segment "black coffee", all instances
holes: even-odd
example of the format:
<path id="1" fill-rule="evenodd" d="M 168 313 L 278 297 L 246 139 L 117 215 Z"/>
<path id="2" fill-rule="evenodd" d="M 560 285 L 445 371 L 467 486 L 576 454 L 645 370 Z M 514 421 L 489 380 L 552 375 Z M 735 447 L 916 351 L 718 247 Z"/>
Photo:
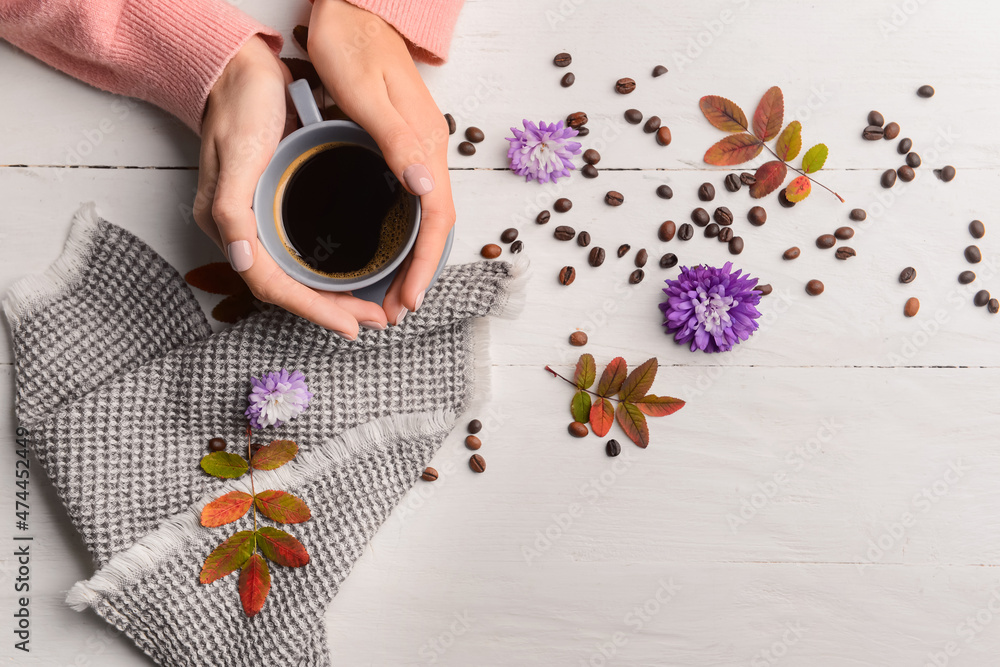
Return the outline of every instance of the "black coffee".
<path id="1" fill-rule="evenodd" d="M 281 200 L 281 219 L 286 243 L 301 262 L 318 272 L 344 278 L 368 274 L 376 271 L 393 259 L 410 233 L 409 196 L 379 155 L 363 147 L 347 144 L 330 144 L 313 149 L 289 176 Z"/>

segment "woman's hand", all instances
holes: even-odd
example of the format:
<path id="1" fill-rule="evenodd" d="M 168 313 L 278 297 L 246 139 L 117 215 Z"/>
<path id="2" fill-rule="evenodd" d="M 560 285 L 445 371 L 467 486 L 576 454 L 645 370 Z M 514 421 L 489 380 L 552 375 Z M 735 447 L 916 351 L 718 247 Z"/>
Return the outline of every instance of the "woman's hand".
<path id="1" fill-rule="evenodd" d="M 357 338 L 359 323 L 367 328 L 384 329 L 387 322 L 384 310 L 377 305 L 342 294 L 316 291 L 301 284 L 284 273 L 258 242 L 255 217 L 251 207 L 256 184 L 285 132 L 294 128 L 294 118 L 286 110 L 286 85 L 291 79 L 286 68 L 259 37 L 253 37 L 232 59 L 210 93 L 203 125 L 198 188 L 194 208 L 195 221 L 219 246 L 259 300 L 277 305 L 350 339 Z"/>
<path id="2" fill-rule="evenodd" d="M 379 17 L 341 0 L 315 0 L 309 26 L 308 53 L 325 86 L 341 109 L 373 136 L 381 149 L 389 167 L 410 192 L 420 196 L 422 213 L 419 234 L 413 250 L 398 272 L 383 301 L 383 311 L 389 322 L 397 325 L 408 312 L 418 309 L 439 262 L 448 236 L 456 217 L 447 166 L 448 126 L 423 82 L 399 33 Z"/>

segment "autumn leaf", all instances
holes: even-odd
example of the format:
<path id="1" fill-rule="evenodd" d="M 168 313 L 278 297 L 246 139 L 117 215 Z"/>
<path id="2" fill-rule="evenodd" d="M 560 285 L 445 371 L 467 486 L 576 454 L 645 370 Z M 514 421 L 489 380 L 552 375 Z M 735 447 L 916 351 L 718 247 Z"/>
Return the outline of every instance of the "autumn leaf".
<path id="1" fill-rule="evenodd" d="M 699 106 L 707 120 L 718 129 L 729 132 L 737 132 L 746 131 L 749 126 L 746 116 L 740 107 L 732 101 L 720 96 L 711 95 L 700 98 Z"/>
<path id="2" fill-rule="evenodd" d="M 640 447 L 645 448 L 649 445 L 649 437 L 648 426 L 645 415 L 635 404 L 624 402 L 620 402 L 617 407 L 616 412 L 616 416 L 620 425 L 628 437 Z"/>
<path id="3" fill-rule="evenodd" d="M 578 422 L 585 423 L 588 421 L 591 408 L 591 399 L 590 394 L 582 390 L 578 390 L 574 395 L 571 404 L 571 412 L 574 420 Z"/>
<path id="4" fill-rule="evenodd" d="M 808 197 L 811 191 L 811 182 L 808 176 L 801 175 L 794 179 L 785 190 L 785 195 L 788 201 L 795 203 L 803 200 Z"/>
<path id="5" fill-rule="evenodd" d="M 275 440 L 258 450 L 253 456 L 251 460 L 251 464 L 255 470 L 273 470 L 282 466 L 290 461 L 296 456 L 298 448 L 295 442 L 288 440 Z"/>
<path id="6" fill-rule="evenodd" d="M 706 163 L 719 166 L 737 165 L 748 161 L 759 155 L 763 148 L 763 143 L 757 138 L 747 133 L 742 133 L 728 136 L 719 141 L 708 149 L 703 158 Z"/>
<path id="7" fill-rule="evenodd" d="M 214 550 L 207 557 L 200 574 L 200 583 L 208 584 L 235 571 L 241 567 L 253 553 L 255 541 L 254 531 L 239 531 L 226 540 Z"/>
<path id="8" fill-rule="evenodd" d="M 219 451 L 208 454 L 201 459 L 200 465 L 205 472 L 216 477 L 230 479 L 238 478 L 248 471 L 247 461 L 242 457 L 232 452 Z"/>
<path id="9" fill-rule="evenodd" d="M 828 149 L 826 145 L 821 143 L 814 146 L 807 151 L 802 160 L 802 167 L 804 172 L 808 174 L 815 173 L 822 169 L 828 156 Z"/>
<path id="10" fill-rule="evenodd" d="M 248 617 L 252 617 L 259 613 L 263 607 L 271 585 L 271 580 L 267 564 L 261 556 L 262 555 L 254 553 L 243 567 L 240 576 L 238 589 L 242 605 L 245 613 Z"/>
<path id="11" fill-rule="evenodd" d="M 253 501 L 258 511 L 268 518 L 279 523 L 286 524 L 301 523 L 311 518 L 311 511 L 303 500 L 289 493 L 279 490 L 266 490 L 256 494 Z"/>
<path id="12" fill-rule="evenodd" d="M 786 127 L 777 140 L 775 148 L 775 152 L 778 158 L 787 162 L 792 160 L 797 156 L 801 149 L 802 144 L 801 133 L 801 123 L 798 121 L 792 121 Z"/>
<path id="13" fill-rule="evenodd" d="M 667 396 L 658 396 L 650 394 L 641 398 L 634 402 L 636 406 L 643 414 L 653 417 L 667 416 L 679 410 L 685 405 L 685 401 Z"/>
<path id="14" fill-rule="evenodd" d="M 191 270 L 184 277 L 185 281 L 192 286 L 209 293 L 221 295 L 233 295 L 248 289 L 246 284 L 237 272 L 233 270 L 230 264 L 226 262 L 214 262 Z"/>
<path id="15" fill-rule="evenodd" d="M 245 515 L 253 502 L 253 496 L 241 491 L 231 491 L 205 505 L 201 513 L 201 525 L 205 527 L 217 527 L 234 521 Z"/>
<path id="16" fill-rule="evenodd" d="M 651 358 L 635 369 L 631 372 L 625 381 L 619 393 L 619 398 L 624 402 L 634 402 L 646 394 L 651 387 L 655 378 L 657 371 L 658 363 L 656 358 Z"/>
<path id="17" fill-rule="evenodd" d="M 308 38 L 308 27 L 305 25 L 296 25 L 293 29 L 292 34 L 294 39 L 303 50 L 307 50 Z"/>
<path id="18" fill-rule="evenodd" d="M 596 378 L 596 364 L 594 358 L 591 354 L 587 353 L 580 356 L 578 361 L 574 377 L 574 381 L 579 389 L 587 389 L 592 385 Z"/>
<path id="19" fill-rule="evenodd" d="M 614 407 L 610 400 L 602 397 L 598 399 L 593 405 L 590 412 L 590 422 L 592 431 L 596 436 L 601 437 L 606 435 L 614 422 Z"/>
<path id="20" fill-rule="evenodd" d="M 753 122 L 753 133 L 766 142 L 776 137 L 781 130 L 783 119 L 783 94 L 779 87 L 775 86 L 767 90 L 762 97 L 755 112 Z"/>
<path id="21" fill-rule="evenodd" d="M 750 186 L 750 193 L 753 198 L 761 198 L 769 194 L 779 187 L 785 179 L 787 172 L 787 168 L 784 162 L 775 160 L 776 161 L 770 161 L 760 166 L 755 173 L 756 182 Z"/>
<path id="22" fill-rule="evenodd" d="M 309 556 L 304 546 L 294 537 L 285 531 L 271 527 L 262 527 L 257 530 L 257 545 L 261 552 L 270 560 L 280 565 L 294 568 L 306 565 L 309 561 Z"/>
<path id="23" fill-rule="evenodd" d="M 281 60 L 288 68 L 292 76 L 293 80 L 306 79 L 311 89 L 316 90 L 322 87 L 322 81 L 314 66 L 310 61 L 298 58 L 281 58 Z"/>
<path id="24" fill-rule="evenodd" d="M 337 104 L 331 104 L 322 109 L 322 115 L 324 120 L 345 120 L 354 122 L 352 118 L 347 115 Z"/>
<path id="25" fill-rule="evenodd" d="M 627 365 L 625 361 L 622 357 L 615 357 L 607 366 L 603 372 L 600 380 L 598 384 L 597 393 L 601 396 L 613 396 L 619 392 L 626 378 L 627 370 Z"/>

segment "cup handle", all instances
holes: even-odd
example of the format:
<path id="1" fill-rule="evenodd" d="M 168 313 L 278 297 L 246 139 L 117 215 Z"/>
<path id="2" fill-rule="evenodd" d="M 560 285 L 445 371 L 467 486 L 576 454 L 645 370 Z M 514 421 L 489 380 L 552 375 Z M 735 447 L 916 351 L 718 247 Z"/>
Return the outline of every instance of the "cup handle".
<path id="1" fill-rule="evenodd" d="M 303 126 L 321 122 L 324 121 L 322 117 L 308 82 L 306 79 L 299 79 L 288 85 L 289 93 L 296 110 Z"/>

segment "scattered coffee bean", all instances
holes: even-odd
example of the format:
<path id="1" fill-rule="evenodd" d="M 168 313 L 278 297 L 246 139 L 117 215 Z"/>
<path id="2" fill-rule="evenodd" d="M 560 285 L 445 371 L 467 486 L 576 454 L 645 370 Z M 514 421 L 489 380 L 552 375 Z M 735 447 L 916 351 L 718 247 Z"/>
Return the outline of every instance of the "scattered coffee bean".
<path id="1" fill-rule="evenodd" d="M 483 131 L 477 127 L 468 127 L 465 132 L 465 136 L 468 141 L 475 143 L 479 143 L 483 141 L 485 137 Z"/>
<path id="2" fill-rule="evenodd" d="M 637 268 L 643 268 L 646 264 L 648 260 L 648 254 L 647 250 L 643 248 L 638 251 L 634 261 Z"/>
<path id="3" fill-rule="evenodd" d="M 677 235 L 679 239 L 683 241 L 687 241 L 693 238 L 694 232 L 692 225 L 689 223 L 682 223 L 678 229 Z"/>
<path id="4" fill-rule="evenodd" d="M 722 243 L 729 243 L 734 237 L 734 233 L 731 227 L 725 227 L 720 229 L 718 237 L 718 241 Z"/>
<path id="5" fill-rule="evenodd" d="M 751 224 L 755 226 L 761 226 L 766 223 L 767 215 L 765 209 L 759 206 L 753 206 L 748 213 L 748 219 Z"/>
<path id="6" fill-rule="evenodd" d="M 211 452 L 215 452 L 224 451 L 227 447 L 227 443 L 224 438 L 215 437 L 208 440 L 208 448 Z"/>
<path id="7" fill-rule="evenodd" d="M 921 166 L 922 161 L 919 155 L 915 152 L 909 152 L 906 156 L 905 160 L 908 166 L 913 168 L 917 168 Z"/>
<path id="8" fill-rule="evenodd" d="M 865 210 L 860 208 L 852 209 L 849 215 L 850 219 L 856 221 L 863 221 L 867 218 L 867 214 Z"/>
<path id="9" fill-rule="evenodd" d="M 800 248 L 794 246 L 787 249 L 782 255 L 783 259 L 788 260 L 793 260 L 799 257 L 801 253 Z"/>
<path id="10" fill-rule="evenodd" d="M 558 278 L 560 284 L 567 286 L 573 283 L 575 279 L 576 272 L 574 268 L 570 266 L 565 266 L 560 270 Z"/>
<path id="11" fill-rule="evenodd" d="M 656 193 L 659 198 L 668 200 L 672 198 L 673 194 L 672 190 L 669 186 L 664 184 L 657 187 Z"/>
<path id="12" fill-rule="evenodd" d="M 895 185 L 897 177 L 895 170 L 889 169 L 884 171 L 881 177 L 880 182 L 882 187 L 887 189 L 891 188 Z"/>
<path id="13" fill-rule="evenodd" d="M 740 177 L 741 183 L 745 186 L 753 186 L 756 182 L 756 177 L 752 174 L 748 172 L 741 172 Z"/>
<path id="14" fill-rule="evenodd" d="M 935 92 L 934 88 L 929 85 L 921 85 L 917 90 L 917 95 L 923 98 L 929 98 L 933 96 Z"/>
<path id="15" fill-rule="evenodd" d="M 900 181 L 907 182 L 911 182 L 915 177 L 915 171 L 911 166 L 907 165 L 903 165 L 897 168 L 897 174 Z"/>
<path id="16" fill-rule="evenodd" d="M 611 206 L 615 207 L 619 206 L 624 202 L 624 198 L 622 194 L 616 191 L 608 191 L 605 196 L 605 203 Z"/>
<path id="17" fill-rule="evenodd" d="M 661 126 L 662 121 L 659 116 L 654 115 L 649 118 L 644 125 L 643 130 L 646 134 L 651 134 L 657 131 Z"/>
<path id="18" fill-rule="evenodd" d="M 880 127 L 884 126 L 884 118 L 882 114 L 875 110 L 869 112 L 867 119 L 868 125 Z"/>
<path id="19" fill-rule="evenodd" d="M 763 296 L 771 294 L 773 289 L 770 284 L 758 284 L 754 289 L 759 292 Z"/>
<path id="20" fill-rule="evenodd" d="M 592 164 L 587 164 L 582 167 L 581 172 L 584 177 L 590 179 L 598 177 L 599 173 L 598 169 Z"/>
<path id="21" fill-rule="evenodd" d="M 677 265 L 678 259 L 676 255 L 672 253 L 666 253 L 660 258 L 659 263 L 660 268 L 672 268 Z"/>
<path id="22" fill-rule="evenodd" d="M 503 243 L 511 243 L 517 239 L 518 234 L 518 230 L 514 228 L 508 228 L 501 234 L 500 239 Z"/>
<path id="23" fill-rule="evenodd" d="M 672 240 L 676 233 L 676 226 L 673 220 L 669 220 L 662 222 L 658 230 L 658 238 L 664 242 L 668 242 Z"/>
<path id="24" fill-rule="evenodd" d="M 949 182 L 954 179 L 956 172 L 956 168 L 950 165 L 948 165 L 940 169 L 935 169 L 934 172 L 936 176 L 940 179 L 945 182 Z"/>
<path id="25" fill-rule="evenodd" d="M 995 298 L 991 298 L 986 306 L 991 314 L 997 314 L 1000 310 L 1000 302 Z"/>
<path id="26" fill-rule="evenodd" d="M 470 450 L 478 450 L 482 447 L 482 442 L 480 438 L 475 435 L 468 435 L 465 439 L 465 446 Z"/>
<path id="27" fill-rule="evenodd" d="M 970 245 L 965 249 L 964 254 L 967 261 L 974 264 L 979 263 L 982 259 L 982 255 L 980 249 L 974 245 Z"/>
<path id="28" fill-rule="evenodd" d="M 563 52 L 556 55 L 553 61 L 556 66 L 561 67 L 566 67 L 570 65 L 572 61 L 572 56 L 568 53 Z"/>
<path id="29" fill-rule="evenodd" d="M 742 183 L 738 175 L 734 173 L 729 173 L 724 180 L 724 187 L 730 192 L 736 192 L 740 190 L 742 186 Z"/>
<path id="30" fill-rule="evenodd" d="M 575 76 L 572 72 L 568 72 L 562 77 L 560 81 L 560 85 L 565 88 L 572 86 L 575 82 Z"/>
<path id="31" fill-rule="evenodd" d="M 874 141 L 882 139 L 884 135 L 884 131 L 882 127 L 873 125 L 869 125 L 862 131 L 862 138 L 870 141 Z"/>
<path id="32" fill-rule="evenodd" d="M 585 346 L 588 342 L 588 336 L 585 332 L 581 331 L 574 331 L 569 337 L 569 341 L 572 346 L 580 347 Z"/>
<path id="33" fill-rule="evenodd" d="M 588 136 L 590 132 L 589 128 L 585 126 L 582 126 L 576 129 L 578 133 L 576 137 L 580 138 Z"/>
<path id="34" fill-rule="evenodd" d="M 909 138 L 904 138 L 899 141 L 897 148 L 897 152 L 902 155 L 904 155 L 910 152 L 912 147 L 912 140 Z"/>
<path id="35" fill-rule="evenodd" d="M 523 242 L 519 240 L 512 242 L 509 250 L 512 254 L 516 254 L 520 253 L 523 249 Z"/>
<path id="36" fill-rule="evenodd" d="M 889 140 L 893 140 L 899 135 L 900 127 L 896 122 L 891 122 L 886 124 L 884 128 L 884 139 Z"/>
<path id="37" fill-rule="evenodd" d="M 470 457 L 469 464 L 470 468 L 473 472 L 480 473 L 485 472 L 486 468 L 486 464 L 484 459 L 480 454 L 475 454 Z"/>
<path id="38" fill-rule="evenodd" d="M 806 285 L 806 292 L 811 295 L 815 296 L 820 294 L 824 291 L 825 287 L 823 283 L 818 280 L 814 279 L 808 281 Z"/>
<path id="39" fill-rule="evenodd" d="M 816 240 L 816 246 L 821 249 L 828 249 L 833 247 L 836 243 L 836 237 L 832 234 L 824 234 L 819 236 Z"/>
<path id="40" fill-rule="evenodd" d="M 915 280 L 916 276 L 916 272 L 915 268 L 911 267 L 905 267 L 901 272 L 899 276 L 899 282 L 905 284 L 911 283 Z"/>
<path id="41" fill-rule="evenodd" d="M 698 207 L 693 210 L 690 217 L 693 222 L 700 227 L 706 226 L 710 222 L 710 217 L 708 213 L 704 208 Z"/>
<path id="42" fill-rule="evenodd" d="M 709 224 L 705 227 L 704 235 L 708 238 L 714 238 L 718 237 L 721 228 L 718 224 L 713 222 Z"/>
<path id="43" fill-rule="evenodd" d="M 721 226 L 727 226 L 732 224 L 733 220 L 733 213 L 725 206 L 716 208 L 713 214 L 713 220 Z"/>
<path id="44" fill-rule="evenodd" d="M 567 116 L 566 123 L 569 126 L 573 128 L 578 129 L 587 124 L 588 120 L 589 120 L 586 113 L 581 111 L 582 112 L 575 112 Z"/>
<path id="45" fill-rule="evenodd" d="M 904 315 L 907 317 L 914 317 L 919 310 L 920 305 L 919 300 L 915 297 L 910 297 L 906 302 L 904 306 Z"/>
<path id="46" fill-rule="evenodd" d="M 536 217 L 536 224 L 545 224 L 549 222 L 551 215 L 548 210 L 542 210 Z"/>
<path id="47" fill-rule="evenodd" d="M 734 236 L 728 243 L 728 249 L 731 255 L 737 255 L 741 254 L 744 248 L 744 243 L 743 239 L 739 236 Z"/>
<path id="48" fill-rule="evenodd" d="M 990 293 L 986 290 L 980 290 L 975 294 L 973 302 L 976 306 L 981 307 L 986 306 L 990 299 Z"/>
<path id="49" fill-rule="evenodd" d="M 617 440 L 611 438 L 606 444 L 605 448 L 607 456 L 612 457 L 617 457 L 621 452 L 621 447 Z"/>
<path id="50" fill-rule="evenodd" d="M 973 220 L 969 225 L 969 231 L 972 236 L 977 239 L 982 239 L 985 235 L 985 226 L 983 222 L 979 220 Z"/>
<path id="51" fill-rule="evenodd" d="M 854 235 L 854 229 L 850 227 L 845 226 L 839 228 L 835 230 L 834 235 L 837 239 L 842 240 L 846 240 L 851 239 Z"/>
<path id="52" fill-rule="evenodd" d="M 586 437 L 589 433 L 588 427 L 583 423 L 574 421 L 569 424 L 568 430 L 571 435 L 578 438 Z"/>
<path id="53" fill-rule="evenodd" d="M 502 250 L 500 246 L 496 244 L 487 244 L 482 247 L 481 252 L 481 256 L 487 259 L 494 259 L 500 256 Z"/>
<path id="54" fill-rule="evenodd" d="M 431 467 L 427 467 L 421 475 L 421 479 L 428 482 L 432 482 L 438 479 L 438 472 L 435 468 Z"/>
<path id="55" fill-rule="evenodd" d="M 627 122 L 634 125 L 638 124 L 642 121 L 643 117 L 642 112 L 636 109 L 632 108 L 625 111 L 624 113 L 624 117 Z"/>
<path id="56" fill-rule="evenodd" d="M 449 113 L 445 113 L 444 117 L 446 120 L 448 127 L 449 135 L 453 135 L 457 130 L 457 125 L 455 120 L 453 116 Z"/>
<path id="57" fill-rule="evenodd" d="M 568 212 L 572 208 L 573 204 L 571 200 L 567 198 L 560 198 L 555 201 L 553 208 L 556 212 L 563 213 Z"/>
<path id="58" fill-rule="evenodd" d="M 702 201 L 707 202 L 713 200 L 715 196 L 715 187 L 710 183 L 705 182 L 698 188 L 698 198 Z"/>
<path id="59" fill-rule="evenodd" d="M 605 262 L 606 252 L 603 248 L 594 246 L 590 252 L 588 258 L 589 264 L 593 267 L 599 267 Z"/>
<path id="60" fill-rule="evenodd" d="M 835 251 L 835 255 L 836 259 L 841 260 L 846 260 L 852 257 L 856 257 L 856 252 L 853 248 L 846 246 L 841 246 Z"/>
<path id="61" fill-rule="evenodd" d="M 617 257 L 621 258 L 630 251 L 630 244 L 621 244 L 617 250 Z"/>
<path id="62" fill-rule="evenodd" d="M 639 283 L 643 280 L 644 276 L 644 271 L 641 269 L 636 269 L 630 274 L 629 279 L 629 283 L 634 285 Z"/>
<path id="63" fill-rule="evenodd" d="M 591 242 L 591 237 L 589 233 L 585 231 L 579 233 L 577 237 L 577 242 L 579 246 L 584 247 L 588 247 Z"/>
<path id="64" fill-rule="evenodd" d="M 468 423 L 467 428 L 467 432 L 470 434 L 475 434 L 479 433 L 483 429 L 483 425 L 479 419 L 473 419 Z"/>
<path id="65" fill-rule="evenodd" d="M 972 271 L 964 271 L 959 274 L 958 279 L 959 284 L 969 284 L 975 281 L 977 275 Z"/>
<path id="66" fill-rule="evenodd" d="M 634 91 L 636 84 L 634 80 L 627 77 L 625 77 L 618 80 L 615 85 L 615 90 L 620 94 L 629 94 Z"/>
<path id="67" fill-rule="evenodd" d="M 555 228 L 554 233 L 554 237 L 558 240 L 563 241 L 567 241 L 571 240 L 575 237 L 576 233 L 574 228 L 570 226 L 560 225 Z"/>
<path id="68" fill-rule="evenodd" d="M 659 77 L 667 73 L 668 69 L 662 65 L 658 65 L 653 68 L 652 75 L 654 77 Z"/>
<path id="69" fill-rule="evenodd" d="M 584 151 L 582 156 L 584 161 L 589 164 L 594 165 L 598 164 L 601 160 L 601 156 L 599 152 L 592 148 Z"/>
<path id="70" fill-rule="evenodd" d="M 778 200 L 780 205 L 785 208 L 791 208 L 795 206 L 795 202 L 788 200 L 786 192 L 786 188 L 782 188 L 779 192 L 778 196 Z"/>
<path id="71" fill-rule="evenodd" d="M 467 141 L 464 141 L 458 144 L 458 151 L 461 155 L 466 156 L 471 156 L 475 154 L 476 150 L 475 145 Z"/>
<path id="72" fill-rule="evenodd" d="M 656 139 L 658 143 L 662 146 L 668 146 L 671 142 L 672 138 L 670 130 L 667 126 L 661 126 L 656 133 Z"/>

